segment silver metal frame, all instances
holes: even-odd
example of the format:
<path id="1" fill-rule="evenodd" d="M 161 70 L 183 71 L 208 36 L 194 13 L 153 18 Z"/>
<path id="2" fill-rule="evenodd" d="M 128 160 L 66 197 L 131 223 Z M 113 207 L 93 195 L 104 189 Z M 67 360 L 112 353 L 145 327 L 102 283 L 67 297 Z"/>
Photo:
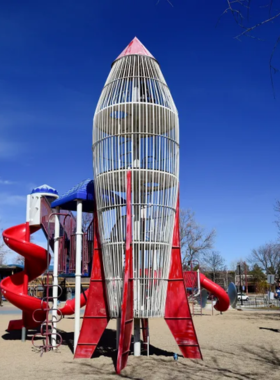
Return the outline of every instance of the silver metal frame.
<path id="1" fill-rule="evenodd" d="M 126 170 L 132 170 L 132 211 L 134 290 L 134 316 L 138 318 L 159 317 L 164 315 L 165 304 L 173 230 L 178 188 L 179 162 L 179 123 L 177 110 L 168 87 L 157 62 L 152 58 L 140 55 L 128 55 L 117 60 L 113 65 L 102 92 L 95 112 L 93 124 L 93 161 L 96 199 L 103 259 L 110 313 L 110 317 L 119 317 L 120 311 L 125 246 L 126 218 Z"/>

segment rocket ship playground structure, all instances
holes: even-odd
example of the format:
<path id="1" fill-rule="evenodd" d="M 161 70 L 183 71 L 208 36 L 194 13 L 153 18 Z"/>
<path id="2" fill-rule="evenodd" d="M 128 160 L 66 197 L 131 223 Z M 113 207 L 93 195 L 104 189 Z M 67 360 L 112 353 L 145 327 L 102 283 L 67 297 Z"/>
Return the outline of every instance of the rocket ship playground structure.
<path id="1" fill-rule="evenodd" d="M 181 259 L 179 227 L 179 123 L 177 110 L 157 60 L 135 37 L 114 62 L 98 102 L 93 121 L 93 158 L 94 180 L 85 180 L 60 198 L 55 190 L 45 185 L 35 189 L 28 195 L 26 223 L 7 229 L 3 234 L 5 244 L 26 258 L 23 271 L 1 281 L 1 291 L 9 301 L 22 310 L 22 319 L 10 322 L 8 330 L 22 329 L 24 335 L 28 329 L 41 328 L 40 333 L 50 342 L 45 349 L 56 348 L 61 342 L 56 325 L 61 317 L 75 313 L 74 358 L 91 358 L 110 319 L 117 319 L 117 349 L 116 372 L 120 373 L 126 365 L 130 351 L 132 331 L 134 326 L 134 355 L 141 355 L 141 329 L 143 342 L 147 348 L 149 344 L 149 318 L 164 318 L 184 357 L 202 359 L 201 353 L 190 310 L 186 288 L 188 273 L 183 273 Z M 28 295 L 28 282 L 45 273 L 48 279 L 50 258 L 49 251 L 30 242 L 30 235 L 42 227 L 50 247 L 54 250 L 52 284 L 46 283 L 46 297 L 41 299 Z M 67 301 L 64 307 L 59 309 L 57 305 L 59 274 L 75 272 L 75 299 Z M 215 308 L 220 311 L 226 311 L 229 306 L 229 298 L 226 292 L 200 273 L 200 284 L 218 298 Z M 82 231 L 82 212 L 93 213 L 93 221 L 87 231 Z M 81 273 L 88 273 L 90 280 L 89 289 L 81 294 Z M 86 306 L 80 330 L 80 307 Z M 77 211 L 76 219 L 70 211 Z"/>

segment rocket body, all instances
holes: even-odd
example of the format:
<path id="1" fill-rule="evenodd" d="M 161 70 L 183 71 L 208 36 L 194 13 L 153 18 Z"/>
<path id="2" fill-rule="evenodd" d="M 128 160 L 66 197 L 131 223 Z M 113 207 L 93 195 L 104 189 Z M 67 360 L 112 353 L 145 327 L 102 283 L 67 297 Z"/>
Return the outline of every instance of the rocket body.
<path id="1" fill-rule="evenodd" d="M 111 318 L 119 317 L 122 296 L 124 259 L 126 234 L 126 174 L 129 169 L 132 174 L 132 226 L 134 318 L 162 317 L 164 313 L 171 252 L 174 221 L 178 189 L 179 163 L 179 124 L 177 110 L 158 63 L 136 37 L 114 62 L 102 92 L 95 112 L 93 124 L 93 160 L 96 202 L 109 309 Z"/>

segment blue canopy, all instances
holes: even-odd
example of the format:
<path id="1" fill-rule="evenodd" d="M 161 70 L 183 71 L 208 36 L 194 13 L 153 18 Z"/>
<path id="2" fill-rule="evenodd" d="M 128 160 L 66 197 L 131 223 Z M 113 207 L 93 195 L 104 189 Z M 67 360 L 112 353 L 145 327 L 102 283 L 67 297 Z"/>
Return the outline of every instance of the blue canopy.
<path id="1" fill-rule="evenodd" d="M 22 264 L 9 263 L 8 265 L 7 263 L 7 267 L 14 267 L 22 269 L 24 269 L 24 265 Z"/>
<path id="2" fill-rule="evenodd" d="M 83 200 L 83 212 L 93 212 L 94 194 L 94 184 L 92 179 L 86 179 L 75 186 L 63 195 L 51 203 L 51 208 L 60 207 L 66 210 L 75 211 L 77 207 L 76 200 Z"/>
<path id="3" fill-rule="evenodd" d="M 94 200 L 94 181 L 90 179 L 86 179 L 75 186 L 63 195 L 51 203 L 52 208 L 58 207 L 71 211 L 76 211 L 77 206 L 76 201 L 81 199 L 83 202 L 83 212 L 93 212 Z M 126 204 L 126 200 L 112 192 L 108 192 L 110 193 L 103 194 L 104 199 L 110 198 L 112 204 L 113 199 L 117 204 Z"/>

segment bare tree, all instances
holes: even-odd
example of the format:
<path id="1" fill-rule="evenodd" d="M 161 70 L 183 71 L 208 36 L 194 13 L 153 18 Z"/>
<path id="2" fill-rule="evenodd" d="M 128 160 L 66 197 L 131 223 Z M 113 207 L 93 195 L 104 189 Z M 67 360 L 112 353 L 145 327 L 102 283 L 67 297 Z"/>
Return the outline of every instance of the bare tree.
<path id="1" fill-rule="evenodd" d="M 241 269 L 243 272 L 250 269 L 248 267 L 244 258 L 240 257 L 237 259 L 235 259 L 231 261 L 229 266 L 229 270 L 236 272 L 237 272 L 238 267 L 240 264 Z"/>
<path id="2" fill-rule="evenodd" d="M 275 24 L 280 18 L 279 0 L 268 0 L 262 5 L 256 1 L 250 0 L 223 0 L 226 4 L 226 8 L 219 19 L 227 14 L 231 15 L 237 25 L 242 31 L 236 35 L 235 38 L 240 41 L 243 37 L 247 37 L 259 40 L 263 40 L 261 35 L 258 35 L 258 31 L 265 25 L 267 26 Z M 274 37 L 271 48 L 271 53 L 269 59 L 270 78 L 274 96 L 275 98 L 274 82 L 273 77 L 279 70 L 274 63 L 274 58 L 275 52 L 280 42 L 280 31 L 279 34 Z M 259 17 L 261 12 L 261 16 L 258 20 L 254 17 Z M 260 12 L 256 12 L 257 9 Z"/>
<path id="3" fill-rule="evenodd" d="M 267 274 L 279 274 L 280 268 L 280 244 L 276 243 L 271 243 L 260 246 L 258 249 L 253 249 L 250 257 L 249 260 L 253 265 L 256 264 Z"/>
<path id="4" fill-rule="evenodd" d="M 216 251 L 213 251 L 210 253 L 204 258 L 203 263 L 205 267 L 205 269 L 213 273 L 213 280 L 215 283 L 216 279 L 216 273 L 219 271 L 225 270 L 225 261 L 220 252 Z"/>
<path id="5" fill-rule="evenodd" d="M 82 228 L 84 232 L 86 232 L 89 226 L 93 219 L 93 214 L 91 213 L 83 213 L 82 220 Z"/>
<path id="6" fill-rule="evenodd" d="M 17 255 L 15 260 L 14 263 L 15 265 L 24 266 L 25 260 L 23 256 L 19 255 Z"/>
<path id="7" fill-rule="evenodd" d="M 230 14 L 240 31 L 236 35 L 234 38 L 240 41 L 242 38 L 247 37 L 257 40 L 263 41 L 262 35 L 258 34 L 259 30 L 263 30 L 264 27 L 274 27 L 275 23 L 280 19 L 280 7 L 279 0 L 265 0 L 263 4 L 261 4 L 255 0 L 221 0 L 225 5 L 225 9 L 218 19 L 217 24 L 224 17 Z M 275 53 L 280 44 L 280 32 L 278 32 L 273 38 L 271 45 L 271 53 L 269 59 L 270 78 L 274 97 L 275 99 L 274 79 L 274 75 L 280 71 L 274 63 L 275 57 Z M 176 0 L 166 0 L 172 7 L 176 6 Z M 157 0 L 156 5 L 160 4 L 160 0 Z"/>
<path id="8" fill-rule="evenodd" d="M 235 259 L 231 261 L 229 265 L 229 269 L 230 271 L 234 271 L 235 272 L 237 268 L 238 263 L 243 260 L 240 259 L 238 260 L 239 259 Z"/>
<path id="9" fill-rule="evenodd" d="M 243 36 L 253 38 L 257 38 L 251 33 L 266 24 L 273 23 L 280 15 L 279 8 L 274 6 L 277 2 L 279 6 L 279 0 L 267 0 L 267 3 L 262 5 L 258 4 L 253 0 L 223 0 L 226 4 L 226 8 L 220 17 L 220 18 L 226 14 L 230 14 L 233 18 L 237 25 L 244 30 L 234 38 L 239 39 Z M 262 10 L 262 15 L 260 20 L 255 20 L 255 10 Z"/>
<path id="10" fill-rule="evenodd" d="M 214 239 L 216 232 L 214 229 L 207 233 L 204 228 L 196 222 L 194 212 L 188 209 L 189 210 L 180 210 L 180 241 L 181 245 L 182 261 L 183 267 L 187 267 L 189 262 L 195 259 L 198 260 L 201 255 L 206 256 L 213 247 Z"/>
<path id="11" fill-rule="evenodd" d="M 275 211 L 277 212 L 276 218 L 277 217 L 276 221 L 275 222 L 277 226 L 278 230 L 279 238 L 280 240 L 280 201 L 278 201 L 280 200 L 276 201 L 275 207 Z"/>
<path id="12" fill-rule="evenodd" d="M 2 234 L 3 230 L 0 230 L 0 265 L 4 265 L 4 264 L 6 260 L 6 256 L 7 252 L 5 243 L 4 243 Z"/>

